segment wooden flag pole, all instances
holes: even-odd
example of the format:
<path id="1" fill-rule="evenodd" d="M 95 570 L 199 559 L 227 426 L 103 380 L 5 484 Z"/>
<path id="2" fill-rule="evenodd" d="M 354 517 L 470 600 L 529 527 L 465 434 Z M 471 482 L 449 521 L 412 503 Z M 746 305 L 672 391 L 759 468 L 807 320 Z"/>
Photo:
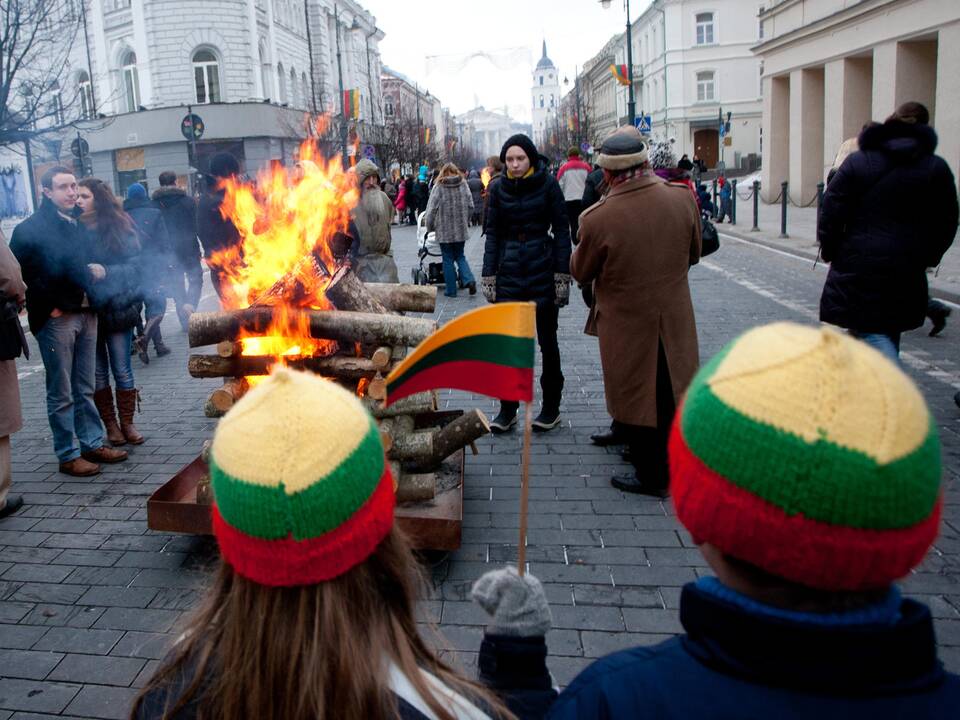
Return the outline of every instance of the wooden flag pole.
<path id="1" fill-rule="evenodd" d="M 529 487 L 529 468 L 532 421 L 532 402 L 525 402 L 524 443 L 522 453 L 521 489 L 520 508 L 518 559 L 518 572 L 521 577 L 525 574 L 525 569 L 527 518 Z"/>

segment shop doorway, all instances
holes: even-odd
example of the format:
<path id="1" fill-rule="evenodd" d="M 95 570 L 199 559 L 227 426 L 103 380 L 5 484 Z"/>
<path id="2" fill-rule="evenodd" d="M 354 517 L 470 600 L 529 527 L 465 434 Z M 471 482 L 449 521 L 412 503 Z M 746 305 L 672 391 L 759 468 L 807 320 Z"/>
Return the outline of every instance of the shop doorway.
<path id="1" fill-rule="evenodd" d="M 717 129 L 701 129 L 694 132 L 694 150 L 701 160 L 706 164 L 708 168 L 713 168 L 717 167 L 719 156 L 719 134 Z"/>

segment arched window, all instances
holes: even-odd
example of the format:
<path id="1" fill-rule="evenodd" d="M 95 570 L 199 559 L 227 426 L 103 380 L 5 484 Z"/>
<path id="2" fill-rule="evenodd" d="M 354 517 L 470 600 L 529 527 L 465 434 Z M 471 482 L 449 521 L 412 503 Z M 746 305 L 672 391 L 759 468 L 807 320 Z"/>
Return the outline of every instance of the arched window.
<path id="1" fill-rule="evenodd" d="M 78 75 L 78 89 L 80 100 L 80 113 L 82 118 L 92 118 L 94 114 L 93 89 L 89 74 L 85 71 L 81 70 Z"/>
<path id="2" fill-rule="evenodd" d="M 390 95 L 384 97 L 384 116 L 387 118 L 392 118 L 394 115 L 394 108 L 393 99 Z"/>
<path id="3" fill-rule="evenodd" d="M 57 125 L 63 125 L 65 122 L 65 116 L 62 95 L 59 82 L 54 81 L 50 88 L 50 94 L 52 98 L 51 103 L 51 109 L 53 113 L 54 119 Z"/>
<path id="4" fill-rule="evenodd" d="M 544 85 L 544 79 L 543 75 L 540 75 L 539 78 L 539 85 L 542 86 Z"/>
<path id="5" fill-rule="evenodd" d="M 300 103 L 299 90 L 296 71 L 295 68 L 291 68 L 290 75 L 290 84 L 291 106 L 294 107 L 300 107 Z"/>
<path id="6" fill-rule="evenodd" d="M 312 93 L 306 73 L 302 73 L 301 78 L 301 82 L 303 101 L 304 106 L 308 108 L 312 108 Z"/>
<path id="7" fill-rule="evenodd" d="M 714 71 L 703 71 L 696 73 L 697 97 L 697 102 L 709 102 L 714 100 L 715 94 Z"/>
<path id="8" fill-rule="evenodd" d="M 262 95 L 264 99 L 270 98 L 273 94 L 271 90 L 271 78 L 270 67 L 267 60 L 266 49 L 262 43 L 259 48 L 260 71 L 261 75 Z"/>
<path id="9" fill-rule="evenodd" d="M 695 15 L 696 27 L 696 44 L 701 45 L 714 43 L 714 17 L 713 13 L 699 13 Z"/>
<path id="10" fill-rule="evenodd" d="M 219 75 L 219 64 L 214 52 L 204 49 L 195 52 L 192 59 L 196 92 L 196 101 L 201 104 L 220 102 L 221 98 Z"/>
<path id="11" fill-rule="evenodd" d="M 544 96 L 540 94 L 539 103 L 540 108 L 543 108 L 544 106 Z"/>
<path id="12" fill-rule="evenodd" d="M 552 93 L 550 96 L 550 107 L 553 108 L 554 106 L 554 96 Z"/>
<path id="13" fill-rule="evenodd" d="M 140 105 L 140 92 L 137 65 L 137 58 L 135 52 L 129 50 L 122 55 L 121 64 L 121 68 L 124 96 L 124 104 L 126 112 L 135 112 Z"/>
<path id="14" fill-rule="evenodd" d="M 287 103 L 288 101 L 286 85 L 286 80 L 282 63 L 278 63 L 277 68 L 277 77 L 279 92 L 279 97 L 278 99 L 280 104 Z"/>

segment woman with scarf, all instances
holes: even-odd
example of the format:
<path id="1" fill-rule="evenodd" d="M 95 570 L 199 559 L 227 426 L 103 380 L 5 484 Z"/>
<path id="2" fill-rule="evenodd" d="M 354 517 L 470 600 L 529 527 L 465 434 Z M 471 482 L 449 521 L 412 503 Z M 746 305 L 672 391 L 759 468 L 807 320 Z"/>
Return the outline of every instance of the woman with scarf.
<path id="1" fill-rule="evenodd" d="M 475 209 L 470 188 L 457 167 L 451 162 L 443 166 L 429 199 L 426 210 L 426 228 L 428 232 L 435 231 L 442 253 L 446 297 L 457 297 L 459 270 L 460 286 L 468 288 L 471 295 L 476 294 L 476 282 L 463 252 L 469 233 L 469 221 Z"/>

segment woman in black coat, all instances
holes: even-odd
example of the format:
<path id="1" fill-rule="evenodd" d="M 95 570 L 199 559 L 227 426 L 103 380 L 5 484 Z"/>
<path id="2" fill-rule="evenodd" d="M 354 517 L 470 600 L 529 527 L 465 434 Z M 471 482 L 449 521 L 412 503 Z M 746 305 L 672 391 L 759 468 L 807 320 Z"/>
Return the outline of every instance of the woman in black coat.
<path id="1" fill-rule="evenodd" d="M 859 151 L 850 154 L 826 188 L 817 232 L 823 259 L 832 264 L 821 296 L 820 320 L 846 328 L 893 359 L 898 360 L 901 333 L 924 324 L 928 297 L 926 269 L 937 265 L 952 242 L 958 226 L 958 206 L 956 184 L 946 161 L 934 154 L 938 136 L 928 124 L 929 114 L 920 103 L 907 103 L 883 123 L 865 127 L 859 138 Z"/>
<path id="2" fill-rule="evenodd" d="M 94 401 L 106 429 L 108 440 L 114 445 L 143 443 L 144 439 L 133 424 L 133 417 L 138 398 L 131 361 L 131 345 L 133 330 L 139 319 L 142 302 L 140 245 L 135 226 L 105 183 L 95 178 L 84 178 L 79 184 L 77 205 L 83 211 L 80 220 L 90 235 L 91 259 L 103 269 L 103 277 L 91 286 L 90 300 L 98 315 L 98 332 L 96 352 Z M 116 387 L 116 412 L 110 382 L 111 370 Z"/>
<path id="3" fill-rule="evenodd" d="M 541 380 L 543 399 L 541 412 L 533 423 L 535 429 L 545 431 L 559 424 L 559 409 L 564 379 L 562 374 L 557 334 L 559 308 L 566 305 L 569 299 L 571 241 L 564 197 L 557 180 L 547 172 L 547 163 L 539 154 L 533 142 L 526 135 L 518 134 L 508 139 L 501 151 L 500 159 L 505 165 L 506 172 L 498 181 L 490 183 L 485 223 L 486 237 L 482 277 L 483 293 L 489 302 L 516 301 L 536 301 L 536 328 L 543 361 Z M 490 425 L 493 432 L 504 432 L 516 423 L 518 403 L 502 401 L 499 414 Z"/>

